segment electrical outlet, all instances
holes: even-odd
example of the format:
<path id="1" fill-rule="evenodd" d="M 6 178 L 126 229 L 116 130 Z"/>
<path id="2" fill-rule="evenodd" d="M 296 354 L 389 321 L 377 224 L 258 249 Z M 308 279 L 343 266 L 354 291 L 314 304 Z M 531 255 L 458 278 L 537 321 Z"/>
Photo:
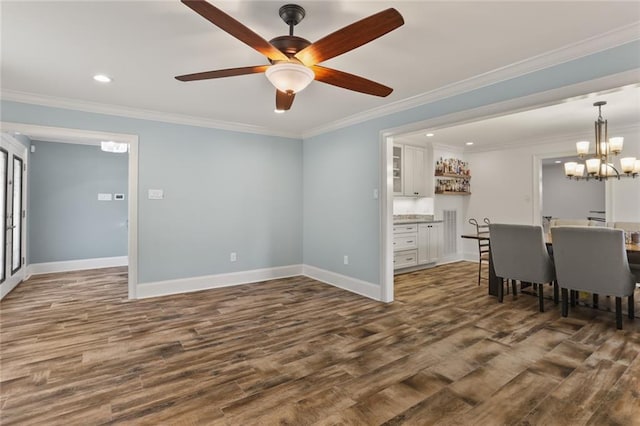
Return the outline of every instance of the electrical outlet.
<path id="1" fill-rule="evenodd" d="M 230 261 L 233 262 L 237 261 L 237 253 L 235 252 L 231 252 L 230 255 Z"/>
<path id="2" fill-rule="evenodd" d="M 345 255 L 344 258 L 344 264 L 347 265 L 349 264 L 349 259 L 348 255 Z"/>

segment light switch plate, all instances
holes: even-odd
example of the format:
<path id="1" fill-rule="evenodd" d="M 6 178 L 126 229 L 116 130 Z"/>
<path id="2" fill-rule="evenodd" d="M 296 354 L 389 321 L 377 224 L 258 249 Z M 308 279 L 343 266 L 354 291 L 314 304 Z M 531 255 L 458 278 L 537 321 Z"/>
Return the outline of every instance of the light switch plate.
<path id="1" fill-rule="evenodd" d="M 164 198 L 164 191 L 161 189 L 149 189 L 148 192 L 148 199 L 160 200 Z"/>
<path id="2" fill-rule="evenodd" d="M 98 193 L 98 201 L 112 201 L 112 194 L 110 193 Z"/>

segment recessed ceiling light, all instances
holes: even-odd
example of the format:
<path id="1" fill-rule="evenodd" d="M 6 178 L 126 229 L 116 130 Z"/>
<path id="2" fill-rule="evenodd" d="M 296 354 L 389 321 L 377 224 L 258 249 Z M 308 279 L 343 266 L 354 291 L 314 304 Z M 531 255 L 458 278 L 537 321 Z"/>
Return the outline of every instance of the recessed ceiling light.
<path id="1" fill-rule="evenodd" d="M 285 110 L 275 109 L 274 108 L 274 112 L 278 114 L 281 114 L 285 112 Z"/>
<path id="2" fill-rule="evenodd" d="M 555 164 L 560 164 L 563 162 L 561 160 L 557 160 L 556 159 Z"/>
<path id="3" fill-rule="evenodd" d="M 117 153 L 124 153 L 128 151 L 128 144 L 126 143 L 121 143 L 113 141 L 101 141 L 101 150 L 106 152 Z"/>
<path id="4" fill-rule="evenodd" d="M 427 133 L 426 136 L 429 137 L 433 137 L 434 135 L 434 133 Z"/>
<path id="5" fill-rule="evenodd" d="M 22 134 L 18 131 L 16 131 L 15 130 L 14 135 L 20 135 Z"/>
<path id="6" fill-rule="evenodd" d="M 470 142 L 472 141 L 464 143 L 468 146 L 470 146 L 474 144 L 474 142 Z"/>
<path id="7" fill-rule="evenodd" d="M 111 78 L 103 74 L 97 74 L 93 76 L 93 78 L 94 80 L 102 83 L 107 83 L 111 82 Z"/>

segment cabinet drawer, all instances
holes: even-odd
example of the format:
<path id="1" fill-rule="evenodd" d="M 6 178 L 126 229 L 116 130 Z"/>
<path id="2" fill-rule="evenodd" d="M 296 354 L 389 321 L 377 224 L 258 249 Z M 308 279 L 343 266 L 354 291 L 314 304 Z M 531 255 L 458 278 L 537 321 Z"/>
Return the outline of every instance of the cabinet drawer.
<path id="1" fill-rule="evenodd" d="M 412 234 L 403 234 L 394 236 L 393 245 L 394 251 L 405 250 L 419 247 L 418 246 L 417 241 L 417 232 Z"/>
<path id="2" fill-rule="evenodd" d="M 417 232 L 417 224 L 413 223 L 415 224 L 393 225 L 393 230 L 394 234 L 400 233 L 404 233 Z"/>
<path id="3" fill-rule="evenodd" d="M 394 269 L 398 269 L 417 265 L 417 250 L 406 250 L 408 251 L 396 252 L 394 255 Z"/>

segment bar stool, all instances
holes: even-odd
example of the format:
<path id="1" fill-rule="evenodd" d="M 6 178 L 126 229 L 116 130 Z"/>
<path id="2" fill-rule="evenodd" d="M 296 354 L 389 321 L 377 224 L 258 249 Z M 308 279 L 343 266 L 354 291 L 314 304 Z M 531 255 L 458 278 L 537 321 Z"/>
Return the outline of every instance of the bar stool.
<path id="1" fill-rule="evenodd" d="M 478 287 L 482 279 L 488 280 L 488 269 L 486 276 L 482 276 L 482 264 L 485 263 L 489 266 L 489 260 L 490 242 L 488 238 L 489 236 L 489 227 L 490 223 L 489 219 L 485 217 L 483 220 L 483 224 L 479 223 L 475 218 L 471 218 L 469 221 L 470 224 L 475 226 L 476 231 L 476 235 L 478 237 L 479 266 L 478 273 Z M 479 237 L 487 237 L 487 239 L 482 239 Z"/>

